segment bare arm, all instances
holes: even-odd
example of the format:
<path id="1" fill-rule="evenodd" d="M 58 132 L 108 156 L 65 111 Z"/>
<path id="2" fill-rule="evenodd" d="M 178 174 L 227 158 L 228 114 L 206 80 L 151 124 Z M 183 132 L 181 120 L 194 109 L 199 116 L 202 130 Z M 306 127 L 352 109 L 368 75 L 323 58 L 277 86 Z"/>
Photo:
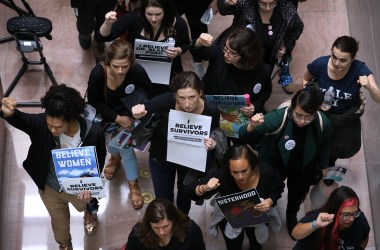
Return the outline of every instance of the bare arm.
<path id="1" fill-rule="evenodd" d="M 304 73 L 303 82 L 303 86 L 307 85 L 305 84 L 311 81 L 314 77 L 310 74 L 308 70 Z"/>
<path id="2" fill-rule="evenodd" d="M 377 84 L 373 75 L 372 74 L 368 76 L 360 76 L 358 80 L 356 81 L 369 91 L 370 94 L 372 99 L 377 103 L 380 103 L 380 90 Z"/>
<path id="3" fill-rule="evenodd" d="M 367 245 L 369 240 L 369 236 L 368 236 L 362 241 L 361 245 L 362 249 L 365 249 Z"/>
<path id="4" fill-rule="evenodd" d="M 99 31 L 102 36 L 105 37 L 109 36 L 111 34 L 111 30 L 113 25 L 117 20 L 117 15 L 115 11 L 109 11 L 105 16 L 105 20 L 101 27 L 100 26 L 100 31 Z"/>
<path id="5" fill-rule="evenodd" d="M 264 123 L 264 115 L 262 113 L 258 113 L 256 114 L 251 118 L 250 122 L 247 127 L 247 132 L 249 133 L 253 132 L 254 129 L 258 126 Z"/>
<path id="6" fill-rule="evenodd" d="M 293 228 L 292 235 L 293 237 L 298 240 L 305 238 L 318 229 L 327 226 L 333 222 L 334 214 L 322 213 L 320 213 L 315 221 L 306 223 L 298 223 L 294 229 Z"/>

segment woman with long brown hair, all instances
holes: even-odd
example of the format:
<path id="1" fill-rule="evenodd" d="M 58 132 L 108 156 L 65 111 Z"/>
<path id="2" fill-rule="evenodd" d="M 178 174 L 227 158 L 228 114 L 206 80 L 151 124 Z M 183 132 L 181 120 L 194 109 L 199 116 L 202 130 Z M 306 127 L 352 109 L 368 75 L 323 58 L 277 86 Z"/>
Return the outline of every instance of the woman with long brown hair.
<path id="1" fill-rule="evenodd" d="M 148 205 L 142 220 L 135 225 L 129 235 L 125 250 L 163 249 L 168 250 L 206 250 L 205 245 L 200 227 L 185 214 L 178 209 L 169 201 L 162 199 L 156 199 Z"/>

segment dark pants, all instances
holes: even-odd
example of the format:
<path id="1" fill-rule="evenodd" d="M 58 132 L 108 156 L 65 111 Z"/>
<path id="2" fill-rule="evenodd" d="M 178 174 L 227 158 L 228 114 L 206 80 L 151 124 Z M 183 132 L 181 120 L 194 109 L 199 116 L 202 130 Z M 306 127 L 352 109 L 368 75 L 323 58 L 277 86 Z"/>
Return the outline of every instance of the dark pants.
<path id="1" fill-rule="evenodd" d="M 300 206 L 303 202 L 305 199 L 307 194 L 308 194 L 310 187 L 310 179 L 311 177 L 305 174 L 303 174 L 299 172 L 293 172 L 291 173 L 287 173 L 287 181 L 288 195 L 287 212 L 290 213 L 297 213 L 299 210 Z"/>
<path id="2" fill-rule="evenodd" d="M 178 208 L 185 213 L 188 214 L 191 206 L 191 199 L 185 194 L 184 190 L 184 186 L 183 182 L 188 170 L 186 167 L 173 163 L 165 161 L 161 162 L 149 156 L 149 165 L 155 194 L 156 198 L 166 199 L 174 203 L 174 187 L 177 175 L 177 192 L 176 203 Z"/>
<path id="3" fill-rule="evenodd" d="M 244 233 L 246 234 L 249 240 L 250 247 L 248 248 L 251 250 L 255 250 L 262 249 L 260 245 L 257 241 L 255 235 L 255 228 L 253 227 L 248 227 L 244 228 L 240 235 L 236 238 L 234 239 L 230 239 L 224 234 L 224 230 L 226 226 L 227 222 L 225 218 L 218 224 L 224 238 L 226 244 L 227 250 L 241 250 L 242 248 L 243 243 L 244 239 Z"/>
<path id="4" fill-rule="evenodd" d="M 175 0 L 174 3 L 175 8 L 178 14 L 181 15 L 185 14 L 186 19 L 189 26 L 191 35 L 191 40 L 196 39 L 203 33 L 208 33 L 208 29 L 207 25 L 203 24 L 200 20 L 204 12 L 208 7 L 212 0 L 197 0 L 187 1 Z M 200 62 L 201 60 L 194 57 L 194 62 Z"/>
<path id="5" fill-rule="evenodd" d="M 203 24 L 200 20 L 204 12 L 208 7 L 212 0 L 196 0 L 188 1 L 174 0 L 174 5 L 176 10 L 179 15 L 181 15 L 185 14 L 189 27 L 190 27 L 191 39 L 195 39 L 199 37 L 202 33 L 207 33 L 208 31 L 207 25 Z"/>
<path id="6" fill-rule="evenodd" d="M 78 6 L 77 27 L 79 34 L 86 36 L 90 36 L 93 31 L 98 32 L 105 19 L 105 15 L 106 13 L 115 9 L 116 0 L 82 0 L 86 3 L 82 3 L 81 6 Z"/>

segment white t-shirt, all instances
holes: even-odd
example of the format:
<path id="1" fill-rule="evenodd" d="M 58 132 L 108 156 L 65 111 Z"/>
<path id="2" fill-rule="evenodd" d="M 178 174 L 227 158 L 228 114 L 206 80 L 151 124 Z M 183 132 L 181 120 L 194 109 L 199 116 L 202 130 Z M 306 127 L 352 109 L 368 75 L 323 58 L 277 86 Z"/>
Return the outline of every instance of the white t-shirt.
<path id="1" fill-rule="evenodd" d="M 81 143 L 80 132 L 80 127 L 78 121 L 76 121 L 78 125 L 78 130 L 73 137 L 67 135 L 63 133 L 59 136 L 60 142 L 61 149 L 62 148 L 72 148 L 79 147 Z"/>

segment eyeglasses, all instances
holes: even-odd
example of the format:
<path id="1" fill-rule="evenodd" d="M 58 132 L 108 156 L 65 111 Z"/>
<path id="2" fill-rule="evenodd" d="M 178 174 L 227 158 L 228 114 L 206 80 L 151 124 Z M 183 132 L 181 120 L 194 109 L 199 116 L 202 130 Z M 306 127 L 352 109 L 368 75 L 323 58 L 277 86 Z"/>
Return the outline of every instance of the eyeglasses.
<path id="1" fill-rule="evenodd" d="M 361 213 L 361 211 L 356 211 L 358 212 L 351 213 L 347 213 L 341 212 L 340 215 L 343 220 L 350 220 L 348 219 L 352 218 L 354 219 L 359 217 Z"/>
<path id="2" fill-rule="evenodd" d="M 293 111 L 292 115 L 293 119 L 298 120 L 296 121 L 300 121 L 302 120 L 306 123 L 310 123 L 315 119 L 315 115 L 304 115 L 300 114 L 295 111 Z"/>
<path id="3" fill-rule="evenodd" d="M 230 57 L 235 58 L 241 55 L 238 54 L 233 52 L 232 52 L 225 46 L 223 48 L 223 53 Z"/>
<path id="4" fill-rule="evenodd" d="M 269 8 L 273 8 L 278 4 L 276 3 L 278 2 L 274 1 L 270 3 L 264 3 L 260 1 L 258 1 L 258 5 L 261 7 L 265 8 L 265 7 L 269 6 Z"/>

